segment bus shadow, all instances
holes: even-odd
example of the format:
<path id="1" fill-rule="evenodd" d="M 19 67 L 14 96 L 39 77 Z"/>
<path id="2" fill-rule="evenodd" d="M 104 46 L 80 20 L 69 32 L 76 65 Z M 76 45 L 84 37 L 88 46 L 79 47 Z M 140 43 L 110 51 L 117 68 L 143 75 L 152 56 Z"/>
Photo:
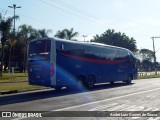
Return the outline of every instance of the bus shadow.
<path id="1" fill-rule="evenodd" d="M 133 85 L 135 83 L 128 84 L 121 82 L 117 82 L 113 84 L 107 83 L 97 84 L 93 87 L 95 88 L 90 89 L 84 88 L 86 87 L 81 87 L 79 86 L 74 88 L 70 88 L 66 89 L 66 90 L 70 91 L 74 93 L 74 92 L 77 93 L 86 92 L 93 91 L 102 90 L 114 88 L 120 87 L 129 86 Z"/>
<path id="2" fill-rule="evenodd" d="M 95 85 L 94 89 L 92 89 L 92 91 L 104 89 L 109 89 L 119 87 L 130 86 L 134 84 L 135 83 L 128 84 L 121 82 L 117 82 L 113 84 L 114 85 L 107 83 L 103 84 L 99 84 Z"/>
<path id="3" fill-rule="evenodd" d="M 102 90 L 114 88 L 120 87 L 133 85 L 135 83 L 130 84 L 130 85 L 123 83 L 114 83 L 114 85 L 112 85 L 107 83 L 105 84 L 99 84 L 95 85 L 95 87 L 93 89 L 89 90 L 83 87 L 69 88 L 63 88 L 62 90 L 58 91 L 57 91 L 54 89 L 49 89 L 42 91 L 30 92 L 22 94 L 18 94 L 6 96 L 0 96 L 0 106 L 3 105 L 18 103 L 30 101 L 44 99 L 48 98 L 52 98 L 62 96 L 68 95 L 81 93 L 86 92 Z"/>

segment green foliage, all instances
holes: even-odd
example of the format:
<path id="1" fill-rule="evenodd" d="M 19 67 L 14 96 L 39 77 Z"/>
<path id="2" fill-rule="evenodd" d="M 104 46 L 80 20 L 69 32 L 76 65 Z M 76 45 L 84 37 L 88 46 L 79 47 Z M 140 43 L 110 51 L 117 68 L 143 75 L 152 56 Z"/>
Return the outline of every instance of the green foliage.
<path id="1" fill-rule="evenodd" d="M 147 71 L 155 69 L 154 68 L 154 63 L 152 62 L 154 57 L 154 52 L 148 49 L 140 49 L 138 52 L 138 53 L 141 58 L 140 57 L 141 61 L 141 66 L 139 66 L 139 70 L 140 69 Z"/>
<path id="2" fill-rule="evenodd" d="M 148 49 L 140 49 L 139 52 L 141 54 L 142 58 L 142 60 L 152 61 L 154 57 L 154 52 Z"/>
<path id="3" fill-rule="evenodd" d="M 37 36 L 41 38 L 48 37 L 48 34 L 52 32 L 52 30 L 48 29 L 49 30 L 44 29 L 40 29 L 42 30 L 38 30 L 38 31 L 39 36 Z"/>
<path id="4" fill-rule="evenodd" d="M 5 18 L 7 19 L 2 18 L 2 16 L 0 13 L 0 30 L 1 42 L 2 46 L 1 53 L 1 57 L 0 72 L 0 77 L 2 77 L 2 72 L 4 61 L 4 47 L 6 43 L 6 41 L 11 37 L 9 36 L 11 31 L 12 25 L 13 20 L 19 18 L 18 16 L 11 17 Z"/>
<path id="5" fill-rule="evenodd" d="M 106 44 L 116 46 L 123 47 L 128 49 L 134 52 L 137 50 L 136 41 L 135 39 L 131 37 L 130 39 L 126 34 L 119 32 L 115 32 L 115 30 L 108 29 L 108 30 L 101 35 L 100 36 L 98 35 L 94 36 L 94 38 L 90 41 L 93 42 L 97 42 Z"/>
<path id="6" fill-rule="evenodd" d="M 76 39 L 72 39 L 77 36 L 78 36 L 78 32 L 74 32 L 73 29 L 74 28 L 69 29 L 71 30 L 65 29 L 61 31 L 60 30 L 56 32 L 58 33 L 55 34 L 55 38 L 56 37 L 63 39 L 71 40 L 75 40 Z"/>

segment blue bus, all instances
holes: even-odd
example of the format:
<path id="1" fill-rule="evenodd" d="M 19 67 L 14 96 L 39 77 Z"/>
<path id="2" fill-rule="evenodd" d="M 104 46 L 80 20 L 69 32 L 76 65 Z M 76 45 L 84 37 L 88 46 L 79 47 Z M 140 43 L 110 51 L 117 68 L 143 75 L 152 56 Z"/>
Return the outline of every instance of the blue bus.
<path id="1" fill-rule="evenodd" d="M 39 39 L 35 39 L 30 42 L 28 48 L 28 77 L 30 85 L 38 85 L 43 86 L 52 87 L 56 89 L 61 89 L 62 87 L 66 87 L 73 86 L 80 83 L 84 85 L 85 87 L 89 88 L 93 88 L 96 83 L 104 83 L 109 82 L 112 84 L 117 81 L 122 81 L 128 83 L 126 84 L 131 84 L 132 80 L 137 78 L 137 60 L 131 51 L 127 49 L 103 44 L 91 42 L 84 42 L 65 40 L 57 38 L 43 38 Z"/>

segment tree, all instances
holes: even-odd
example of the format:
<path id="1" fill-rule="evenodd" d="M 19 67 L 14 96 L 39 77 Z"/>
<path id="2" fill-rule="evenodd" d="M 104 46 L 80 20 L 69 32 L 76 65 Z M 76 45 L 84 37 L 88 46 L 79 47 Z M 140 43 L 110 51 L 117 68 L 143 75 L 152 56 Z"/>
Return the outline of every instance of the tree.
<path id="1" fill-rule="evenodd" d="M 16 18 L 12 17 L 9 17 L 5 19 L 4 17 L 3 19 L 1 13 L 0 15 L 0 31 L 1 41 L 2 47 L 1 54 L 1 58 L 0 73 L 1 78 L 2 76 L 3 67 L 4 59 L 3 61 L 4 55 L 4 46 L 6 42 L 9 38 L 10 36 L 9 35 L 11 30 L 13 19 L 17 19 L 18 18 L 20 17 L 16 16 L 14 17 Z"/>
<path id="2" fill-rule="evenodd" d="M 136 41 L 133 37 L 129 38 L 125 33 L 117 32 L 116 33 L 114 29 L 109 29 L 107 30 L 103 33 L 103 34 L 99 36 L 99 35 L 94 36 L 92 40 L 90 41 L 93 42 L 97 42 L 106 44 L 116 46 L 123 47 L 128 49 L 134 52 L 137 50 Z"/>
<path id="3" fill-rule="evenodd" d="M 145 60 L 152 61 L 154 57 L 154 52 L 152 50 L 146 49 L 140 49 L 139 52 L 141 54 L 142 58 L 142 60 Z"/>
<path id="4" fill-rule="evenodd" d="M 93 36 L 93 40 L 96 41 L 100 39 L 100 36 L 96 34 L 97 35 Z"/>
<path id="5" fill-rule="evenodd" d="M 52 32 L 52 30 L 48 29 L 50 30 L 42 29 L 40 30 L 38 30 L 39 36 L 41 38 L 48 37 L 48 34 Z"/>
<path id="6" fill-rule="evenodd" d="M 65 29 L 61 31 L 60 30 L 56 32 L 58 33 L 55 34 L 55 38 L 56 37 L 63 39 L 71 40 L 75 40 L 76 39 L 72 39 L 77 36 L 78 36 L 78 32 L 74 32 L 73 29 L 74 28 L 69 29 L 71 30 Z"/>
<path id="7" fill-rule="evenodd" d="M 65 30 L 60 31 L 59 29 L 55 35 L 55 37 L 62 38 L 60 39 L 65 39 L 66 37 L 66 35 Z"/>
<path id="8" fill-rule="evenodd" d="M 71 30 L 65 29 L 66 37 L 67 40 L 73 40 L 74 37 L 78 36 L 78 32 L 74 32 L 73 29 L 74 28 L 69 29 Z"/>
<path id="9" fill-rule="evenodd" d="M 141 49 L 140 48 L 139 53 L 141 57 L 141 61 L 142 69 L 149 70 L 154 68 L 154 65 L 152 61 L 153 61 L 154 56 L 154 52 L 148 49 Z"/>
<path id="10" fill-rule="evenodd" d="M 20 70 L 21 71 L 26 70 L 26 66 L 27 60 L 26 61 L 27 57 L 27 48 L 29 41 L 29 40 L 33 38 L 33 39 L 39 37 L 39 35 L 37 31 L 38 30 L 36 30 L 29 25 L 24 24 L 18 27 L 18 31 L 17 35 L 18 37 L 18 41 L 16 45 L 16 47 L 19 51 L 19 55 L 17 57 L 18 63 Z M 22 62 L 23 60 L 23 64 Z"/>

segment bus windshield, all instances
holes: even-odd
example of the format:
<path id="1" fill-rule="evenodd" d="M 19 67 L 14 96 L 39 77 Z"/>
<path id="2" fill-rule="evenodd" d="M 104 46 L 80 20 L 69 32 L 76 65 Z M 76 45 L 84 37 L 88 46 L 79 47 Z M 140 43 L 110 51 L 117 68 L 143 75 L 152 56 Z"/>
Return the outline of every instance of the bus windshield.
<path id="1" fill-rule="evenodd" d="M 30 42 L 29 46 L 29 50 L 28 55 L 29 60 L 42 60 L 49 59 L 49 55 L 51 47 L 51 41 L 49 40 L 39 40 L 31 42 Z"/>

